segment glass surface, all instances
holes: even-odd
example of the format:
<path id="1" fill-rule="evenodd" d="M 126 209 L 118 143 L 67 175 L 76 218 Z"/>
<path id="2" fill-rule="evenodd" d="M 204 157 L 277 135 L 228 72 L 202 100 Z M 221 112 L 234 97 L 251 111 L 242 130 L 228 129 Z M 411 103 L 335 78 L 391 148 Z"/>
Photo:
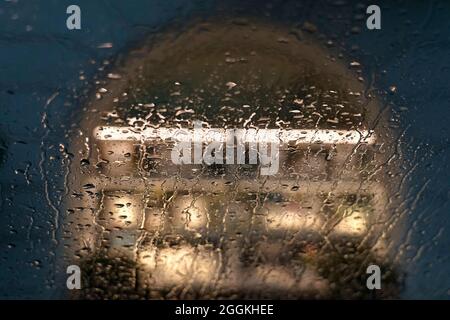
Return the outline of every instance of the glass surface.
<path id="1" fill-rule="evenodd" d="M 80 30 L 66 29 L 68 1 L 5 1 L 0 4 L 0 246 L 0 298 L 176 299 L 219 298 L 329 298 L 352 299 L 427 298 L 448 299 L 450 293 L 449 262 L 449 128 L 449 2 L 379 1 L 382 12 L 382 30 L 366 29 L 368 1 L 179 1 L 77 1 L 82 13 Z M 187 165 L 174 163 L 173 152 L 177 129 L 201 143 L 201 162 L 195 162 L 195 149 Z M 82 269 L 82 290 L 67 290 L 67 266 L 76 265 Z M 382 290 L 369 290 L 366 285 L 368 266 L 379 265 L 382 275 Z M 235 135 L 228 149 L 227 136 L 244 129 L 250 132 L 242 141 Z M 222 153 L 223 161 L 210 164 L 203 155 L 208 150 L 214 160 Z M 262 154 L 273 156 L 265 164 Z M 216 149 L 205 149 L 214 142 Z M 263 142 L 271 146 L 261 150 Z"/>

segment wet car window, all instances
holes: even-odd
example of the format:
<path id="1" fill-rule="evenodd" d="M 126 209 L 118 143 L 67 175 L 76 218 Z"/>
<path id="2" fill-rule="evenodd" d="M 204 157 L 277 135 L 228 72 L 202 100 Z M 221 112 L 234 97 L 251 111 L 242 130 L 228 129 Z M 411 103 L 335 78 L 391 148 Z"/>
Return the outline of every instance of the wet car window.
<path id="1" fill-rule="evenodd" d="M 103 299 L 372 299 L 449 298 L 450 289 L 448 245 L 449 175 L 448 84 L 448 2 L 379 2 L 381 25 L 370 19 L 369 2 L 344 1 L 191 1 L 79 2 L 74 10 L 67 3 L 6 1 L 0 5 L 0 109 L 0 175 L 1 251 L 0 278 L 2 298 Z M 69 281 L 70 270 L 80 271 L 80 280 Z M 381 275 L 371 283 L 373 269 Z"/>

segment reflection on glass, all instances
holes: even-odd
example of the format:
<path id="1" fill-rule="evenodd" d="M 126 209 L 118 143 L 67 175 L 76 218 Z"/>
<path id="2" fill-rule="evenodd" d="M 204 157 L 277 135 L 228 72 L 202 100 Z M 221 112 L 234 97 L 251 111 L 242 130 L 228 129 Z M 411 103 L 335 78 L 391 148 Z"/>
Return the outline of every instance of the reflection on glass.
<path id="1" fill-rule="evenodd" d="M 76 244 L 67 247 L 66 252 L 75 252 L 91 266 L 97 261 L 129 270 L 133 276 L 127 292 L 146 298 L 200 298 L 211 297 L 234 298 L 289 298 L 370 297 L 364 282 L 365 263 L 378 263 L 388 270 L 395 270 L 386 258 L 388 244 L 384 224 L 389 218 L 388 184 L 384 176 L 388 129 L 380 130 L 371 123 L 379 106 L 376 99 L 365 101 L 363 84 L 339 61 L 330 60 L 328 54 L 314 42 L 275 41 L 276 50 L 267 47 L 267 38 L 276 39 L 289 33 L 285 29 L 257 23 L 254 29 L 239 25 L 211 24 L 207 33 L 197 34 L 194 27 L 173 40 L 156 45 L 141 59 L 131 59 L 118 82 L 112 81 L 111 96 L 106 95 L 95 103 L 101 117 L 84 122 L 84 128 L 92 137 L 89 154 L 79 152 L 74 163 L 86 157 L 92 165 L 77 171 L 74 186 L 93 185 L 88 191 L 69 201 L 67 206 L 91 208 L 73 220 L 92 221 L 83 225 L 81 238 L 91 237 L 88 254 L 78 249 Z M 172 140 L 182 128 L 184 140 L 203 145 L 208 143 L 227 144 L 228 130 L 250 130 L 255 135 L 245 137 L 244 159 L 250 158 L 252 141 L 275 141 L 279 151 L 279 170 L 273 175 L 262 175 L 259 162 L 211 164 L 206 163 L 176 164 L 171 160 Z M 386 297 L 395 296 L 397 286 L 396 273 L 392 271 L 392 278 L 383 293 Z M 242 56 L 242 63 L 229 62 L 232 56 Z M 199 132 L 193 131 L 198 120 L 202 124 Z M 376 122 L 384 124 L 384 114 Z M 211 41 L 218 46 L 205 48 Z M 342 274 L 352 278 L 340 281 Z M 250 31 L 253 37 L 243 36 Z"/>

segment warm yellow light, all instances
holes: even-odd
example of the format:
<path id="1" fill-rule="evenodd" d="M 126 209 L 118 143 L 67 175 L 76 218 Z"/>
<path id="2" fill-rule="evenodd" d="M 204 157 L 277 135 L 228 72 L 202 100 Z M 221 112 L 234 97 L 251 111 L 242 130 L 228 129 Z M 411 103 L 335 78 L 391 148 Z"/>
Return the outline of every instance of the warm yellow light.
<path id="1" fill-rule="evenodd" d="M 333 229 L 334 233 L 339 235 L 352 236 L 359 236 L 367 232 L 367 223 L 365 214 L 362 211 L 349 208 L 345 211 L 343 218 L 339 222 Z"/>
<path id="2" fill-rule="evenodd" d="M 266 225 L 269 231 L 281 230 L 290 231 L 319 231 L 325 221 L 322 216 L 305 210 L 298 205 L 291 203 L 284 207 L 273 205 L 268 207 L 269 212 L 266 219 L 267 223 Z"/>
<path id="3" fill-rule="evenodd" d="M 111 193 L 106 193 L 102 199 L 101 207 L 102 209 L 100 217 L 100 223 L 106 228 L 111 230 L 114 229 L 134 229 L 138 228 L 142 218 L 143 218 L 142 201 L 141 196 L 120 192 L 109 192 Z"/>
<path id="4" fill-rule="evenodd" d="M 177 248 L 150 249 L 140 251 L 140 262 L 146 276 L 150 276 L 150 282 L 156 286 L 170 288 L 177 285 L 184 285 L 189 284 L 195 286 L 209 284 L 217 277 L 218 273 L 219 262 L 217 253 L 209 249 L 204 248 L 200 246 L 195 247 L 193 246 L 185 245 Z"/>
<path id="5" fill-rule="evenodd" d="M 373 144 L 376 139 L 375 133 L 364 130 L 339 130 L 317 129 L 294 129 L 290 130 L 268 129 L 248 129 L 242 138 L 244 142 L 278 142 L 285 143 L 294 142 L 308 144 L 312 143 L 323 144 L 353 144 L 364 143 Z M 218 128 L 183 129 L 175 128 L 147 128 L 139 131 L 130 127 L 123 127 L 104 126 L 95 128 L 94 135 L 98 140 L 123 141 L 148 141 L 158 139 L 166 140 L 175 138 L 179 141 L 206 142 L 212 142 L 212 141 L 225 143 L 227 139 L 226 129 Z"/>
<path id="6" fill-rule="evenodd" d="M 198 231 L 203 228 L 206 228 L 208 221 L 207 203 L 203 197 L 197 198 L 190 196 L 180 196 L 174 200 L 173 207 L 172 209 L 174 213 L 175 218 L 174 223 L 181 227 L 182 226 L 186 228 L 186 229 Z"/>

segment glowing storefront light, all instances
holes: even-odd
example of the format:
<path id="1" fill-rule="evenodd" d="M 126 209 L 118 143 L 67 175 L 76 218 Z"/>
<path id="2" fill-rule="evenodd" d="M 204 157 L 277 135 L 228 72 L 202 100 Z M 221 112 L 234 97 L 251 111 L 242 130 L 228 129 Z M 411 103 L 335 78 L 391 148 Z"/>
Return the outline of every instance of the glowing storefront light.
<path id="1" fill-rule="evenodd" d="M 327 280 L 319 276 L 317 272 L 314 268 L 308 266 L 303 271 L 301 277 L 295 277 L 291 270 L 289 268 L 285 267 L 269 265 L 262 265 L 257 267 L 252 271 L 247 273 L 246 283 L 252 287 L 261 290 L 281 290 L 287 292 L 294 292 L 299 291 L 304 293 L 309 291 L 314 292 L 326 293 L 329 285 Z"/>
<path id="2" fill-rule="evenodd" d="M 150 273 L 151 277 L 150 282 L 156 286 L 169 288 L 176 285 L 185 284 L 189 284 L 193 286 L 199 286 L 211 283 L 218 276 L 219 258 L 217 253 L 210 249 L 199 246 L 196 247 L 188 245 L 184 245 L 176 248 L 165 248 L 159 249 L 153 248 L 140 251 L 140 262 L 144 272 Z"/>
<path id="3" fill-rule="evenodd" d="M 312 213 L 303 209 L 297 203 L 290 203 L 287 207 L 282 207 L 273 205 L 267 206 L 268 211 L 267 218 L 267 223 L 266 225 L 269 231 L 283 230 L 286 231 L 316 231 L 318 232 L 324 223 L 324 218 L 320 215 L 316 213 Z"/>
<path id="4" fill-rule="evenodd" d="M 118 96 L 130 91 L 128 79 L 134 79 L 137 68 L 127 67 L 116 87 L 94 105 L 99 111 L 82 123 L 93 144 L 85 153 L 76 154 L 76 164 L 88 159 L 92 166 L 83 166 L 87 174 L 77 176 L 81 184 L 95 183 L 96 194 L 120 192 L 120 201 L 103 198 L 99 206 L 95 197 L 71 200 L 69 207 L 92 207 L 102 214 L 102 227 L 109 229 L 98 237 L 103 246 L 115 248 L 129 247 L 129 257 L 138 264 L 141 279 L 137 284 L 172 292 L 174 287 L 186 291 L 193 287 L 213 286 L 215 292 L 228 287 L 241 292 L 259 291 L 264 294 L 271 290 L 288 291 L 292 290 L 325 292 L 329 284 L 308 261 L 299 263 L 304 269 L 296 270 L 297 259 L 290 260 L 290 254 L 303 248 L 306 237 L 310 243 L 329 231 L 338 236 L 353 235 L 359 240 L 371 231 L 378 215 L 385 215 L 384 181 L 378 179 L 378 169 L 374 174 L 376 182 L 366 181 L 364 174 L 373 172 L 367 163 L 375 159 L 374 165 L 382 164 L 385 156 L 376 154 L 378 144 L 385 146 L 386 131 L 376 129 L 378 134 L 362 128 L 372 127 L 372 122 L 367 123 L 373 104 L 359 108 L 360 102 L 353 93 L 363 92 L 364 86 L 350 77 L 346 66 L 330 65 L 329 57 L 314 49 L 291 50 L 303 60 L 318 67 L 312 74 L 339 75 L 335 80 L 320 76 L 305 83 L 310 88 L 306 92 L 326 94 L 324 104 L 311 105 L 305 100 L 305 113 L 299 106 L 282 126 L 313 127 L 315 116 L 320 116 L 316 129 L 244 129 L 247 125 L 265 127 L 277 120 L 280 112 L 269 108 L 252 120 L 254 114 L 247 119 L 247 111 L 241 116 L 231 107 L 222 112 L 232 95 L 231 87 L 225 93 L 227 99 L 217 109 L 192 111 L 191 115 L 178 117 L 178 109 L 175 121 L 163 111 L 167 106 L 160 103 L 146 120 L 136 121 L 148 107 Z M 170 159 L 173 149 L 171 142 L 179 141 L 202 145 L 213 143 L 229 145 L 231 135 L 236 146 L 235 161 L 229 168 L 204 162 L 208 166 L 178 165 Z M 237 155 L 240 142 L 245 144 L 246 159 L 251 157 L 252 143 L 276 144 L 280 165 L 279 175 L 263 180 L 255 168 L 263 163 L 240 163 Z M 374 215 L 365 213 L 361 208 L 341 214 L 334 205 L 325 213 L 324 203 L 329 198 L 343 195 L 373 194 Z M 207 74 L 230 76 L 247 75 L 261 66 L 260 54 L 265 55 L 265 50 L 258 50 L 255 58 L 231 73 L 220 72 Z M 213 96 L 208 78 L 196 84 L 201 92 L 181 92 L 187 99 L 199 95 L 202 100 Z M 282 67 L 281 80 L 286 81 L 287 87 L 299 88 L 298 69 Z M 239 48 L 240 32 L 230 33 L 228 25 L 220 34 L 221 44 L 226 37 L 230 48 Z M 268 35 L 276 39 L 277 34 L 259 27 L 253 31 L 252 41 L 259 38 L 264 45 L 255 47 L 265 49 Z M 194 74 L 200 70 L 213 70 L 209 66 L 223 66 L 219 63 L 196 64 L 192 61 L 181 65 Z M 270 49 L 267 66 L 294 59 L 278 59 Z M 178 49 L 195 44 L 195 48 L 204 48 L 203 42 L 190 39 Z M 213 127 L 196 128 L 193 114 Z M 253 92 L 254 83 L 249 81 L 252 96 L 241 95 L 248 101 L 259 97 L 259 91 Z M 137 100 L 152 99 L 160 94 L 152 89 Z M 222 56 L 208 47 L 205 60 Z M 244 93 L 246 81 L 236 81 L 234 85 Z M 171 76 L 182 77 L 183 72 L 174 72 L 161 63 Z M 258 82 L 273 84 L 271 72 L 267 79 L 258 77 Z M 138 61 L 135 67 L 160 64 Z M 187 124 L 195 124 L 190 130 L 176 127 Z M 94 232 L 86 228 L 84 238 L 91 237 Z M 295 233 L 296 238 L 289 242 L 286 233 Z M 241 139 L 229 132 L 245 132 Z M 212 84 L 228 83 L 219 77 Z M 176 79 L 177 87 L 184 85 L 183 79 Z M 140 192 L 139 200 L 128 195 Z M 83 143 L 75 141 L 79 150 L 83 150 Z M 241 43 L 247 47 L 249 39 L 243 38 Z M 336 113 L 334 107 L 336 101 L 341 103 Z M 316 83 L 325 85 L 311 90 Z M 146 88 L 136 85 L 136 92 Z M 351 128 L 355 130 L 341 130 L 332 128 Z M 117 203 L 133 204 L 119 207 Z M 295 249 L 288 246 L 295 241 Z M 168 101 L 167 107 L 176 105 Z M 278 92 L 272 95 L 279 100 Z M 151 127 L 141 128 L 146 123 Z M 225 129 L 234 126 L 243 128 Z"/>
<path id="5" fill-rule="evenodd" d="M 113 193 L 109 192 L 103 197 L 102 206 L 103 207 L 100 219 L 105 227 L 109 229 L 137 229 L 142 219 L 142 211 L 141 196 L 137 195 L 129 194 L 122 192 L 117 192 Z"/>
<path id="6" fill-rule="evenodd" d="M 345 212 L 342 218 L 333 229 L 333 233 L 340 235 L 349 236 L 360 236 L 366 233 L 368 228 L 366 214 L 363 213 L 361 209 L 355 210 L 348 208 Z"/>
<path id="7" fill-rule="evenodd" d="M 298 144 L 307 144 L 311 143 L 324 144 L 353 144 L 364 143 L 371 144 L 375 143 L 376 137 L 374 133 L 366 130 L 343 130 L 313 129 L 282 130 L 276 129 L 248 129 L 243 137 L 243 142 L 253 142 L 257 141 L 270 142 L 279 142 L 284 143 L 295 142 Z M 175 138 L 179 141 L 206 142 L 219 142 L 223 143 L 227 142 L 228 137 L 226 129 L 214 128 L 209 129 L 203 128 L 194 130 L 174 128 L 160 128 L 156 129 L 148 128 L 140 130 L 130 127 L 121 127 L 103 126 L 97 127 L 94 131 L 94 137 L 99 140 L 116 141 L 148 141 L 158 139 L 167 140 Z"/>
<path id="8" fill-rule="evenodd" d="M 180 227 L 185 227 L 190 230 L 194 230 L 199 231 L 207 226 L 207 205 L 206 201 L 202 198 L 195 198 L 191 196 L 185 196 L 183 197 L 178 197 L 174 202 L 172 211 L 174 212 L 174 222 Z"/>

